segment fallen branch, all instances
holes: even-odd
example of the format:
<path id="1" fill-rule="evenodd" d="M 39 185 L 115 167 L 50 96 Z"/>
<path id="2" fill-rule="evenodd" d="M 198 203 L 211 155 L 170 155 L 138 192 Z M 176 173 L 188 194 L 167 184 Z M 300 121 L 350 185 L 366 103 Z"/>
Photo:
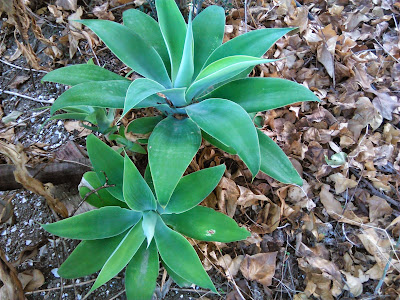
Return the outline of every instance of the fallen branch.
<path id="1" fill-rule="evenodd" d="M 41 182 L 49 182 L 55 185 L 66 183 L 71 183 L 76 186 L 79 184 L 81 178 L 84 173 L 90 170 L 90 167 L 85 166 L 81 164 L 77 164 L 74 162 L 63 162 L 61 163 L 56 163 L 40 164 L 33 168 L 26 166 L 27 169 L 30 175 L 34 177 Z M 13 173 L 15 169 L 15 165 L 2 164 L 4 165 L 0 165 L 0 191 L 19 189 L 23 187 L 20 183 L 16 182 Z"/>
<path id="2" fill-rule="evenodd" d="M 53 102 L 52 101 L 42 100 L 37 99 L 32 97 L 20 94 L 15 92 L 3 90 L 0 89 L 0 93 L 8 94 L 11 95 L 23 98 L 29 100 L 41 103 L 48 104 L 53 104 Z"/>

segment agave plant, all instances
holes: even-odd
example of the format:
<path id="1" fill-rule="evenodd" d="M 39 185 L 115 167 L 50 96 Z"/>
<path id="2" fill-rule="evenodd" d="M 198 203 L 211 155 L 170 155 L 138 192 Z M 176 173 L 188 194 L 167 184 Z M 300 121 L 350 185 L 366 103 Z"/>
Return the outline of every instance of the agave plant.
<path id="1" fill-rule="evenodd" d="M 180 179 L 167 206 L 162 209 L 149 185 L 141 175 L 136 167 L 127 155 L 124 158 L 92 135 L 88 137 L 87 146 L 91 161 L 97 162 L 94 166 L 95 171 L 87 174 L 86 178 L 91 185 L 98 186 L 104 174 L 112 180 L 117 176 L 123 177 L 121 183 L 112 188 L 112 192 L 123 195 L 123 202 L 108 194 L 107 189 L 98 190 L 104 193 L 100 195 L 92 194 L 95 198 L 90 202 L 101 208 L 51 224 L 42 225 L 45 230 L 63 237 L 83 240 L 57 271 L 64 278 L 74 278 L 86 276 L 101 270 L 90 291 L 94 290 L 113 278 L 127 265 L 125 277 L 127 299 L 151 299 L 155 288 L 159 270 L 159 255 L 165 269 L 178 285 L 183 286 L 194 284 L 218 293 L 191 245 L 181 234 L 198 240 L 228 242 L 246 239 L 250 233 L 245 229 L 240 227 L 229 217 L 212 209 L 198 205 L 217 185 L 226 167 L 222 165 L 202 170 L 185 176 Z M 107 158 L 102 160 L 99 156 Z"/>
<path id="2" fill-rule="evenodd" d="M 179 180 L 199 148 L 202 137 L 214 145 L 232 154 L 237 154 L 247 166 L 254 177 L 260 171 L 284 183 L 302 184 L 302 180 L 282 150 L 267 136 L 255 127 L 249 114 L 276 108 L 300 101 L 318 100 L 314 94 L 302 85 L 278 78 L 247 78 L 248 74 L 255 65 L 269 63 L 275 60 L 261 58 L 272 45 L 293 28 L 270 28 L 251 31 L 222 44 L 225 20 L 224 10 L 216 5 L 208 7 L 193 19 L 190 15 L 186 24 L 174 0 L 156 0 L 158 23 L 149 16 L 137 10 L 126 10 L 123 15 L 123 25 L 106 20 L 85 20 L 79 21 L 94 31 L 117 57 L 133 70 L 144 77 L 132 81 L 97 66 L 77 65 L 56 70 L 46 75 L 43 80 L 56 82 L 73 86 L 56 100 L 51 109 L 52 113 L 67 107 L 87 106 L 123 109 L 122 117 L 132 109 L 155 107 L 162 113 L 162 117 L 143 122 L 152 125 L 148 145 L 149 164 L 158 201 L 162 206 L 166 206 Z"/>

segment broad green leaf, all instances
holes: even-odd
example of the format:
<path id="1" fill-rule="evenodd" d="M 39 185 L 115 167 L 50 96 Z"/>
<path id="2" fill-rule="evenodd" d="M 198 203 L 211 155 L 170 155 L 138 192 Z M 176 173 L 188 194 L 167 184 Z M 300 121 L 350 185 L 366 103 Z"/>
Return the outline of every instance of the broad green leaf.
<path id="1" fill-rule="evenodd" d="M 214 90 L 202 98 L 204 99 L 211 98 L 221 98 L 228 99 L 240 105 L 249 113 L 263 111 L 282 107 L 293 103 L 305 101 L 319 101 L 319 100 L 314 93 L 304 86 L 292 81 L 278 78 L 246 78 L 230 82 Z"/>
<path id="2" fill-rule="evenodd" d="M 222 143 L 234 149 L 247 166 L 254 177 L 260 169 L 260 153 L 257 133 L 252 121 L 248 114 L 237 104 L 228 100 L 222 99 L 210 99 L 188 106 L 186 110 L 190 118 L 204 131 Z"/>
<path id="3" fill-rule="evenodd" d="M 72 86 L 87 82 L 96 81 L 122 80 L 129 81 L 129 80 L 104 68 L 95 65 L 83 64 L 78 64 L 57 69 L 52 71 L 47 74 L 42 78 L 42 82 L 53 82 Z"/>
<path id="4" fill-rule="evenodd" d="M 141 214 L 130 210 L 114 206 L 110 206 L 94 210 L 78 215 L 50 224 L 43 224 L 42 227 L 47 231 L 55 235 L 68 238 L 74 239 L 89 240 L 102 239 L 118 235 L 137 223 L 141 219 Z"/>
<path id="5" fill-rule="evenodd" d="M 137 9 L 130 9 L 123 12 L 123 21 L 124 25 L 133 31 L 138 35 L 151 46 L 156 50 L 162 59 L 167 70 L 170 74 L 170 62 L 168 52 L 160 28 L 158 24 L 153 18 Z"/>
<path id="6" fill-rule="evenodd" d="M 209 168 L 198 171 L 185 176 L 180 180 L 175 189 L 168 204 L 163 213 L 169 214 L 170 213 L 180 213 L 189 210 L 199 204 L 203 200 L 212 192 L 219 182 L 225 170 L 225 165 L 221 165 Z"/>
<path id="7" fill-rule="evenodd" d="M 226 42 L 216 49 L 210 56 L 205 64 L 207 66 L 214 62 L 226 57 L 238 55 L 244 55 L 249 56 L 260 57 L 265 54 L 272 45 L 283 36 L 287 33 L 294 29 L 292 28 L 269 28 L 265 29 L 261 29 L 248 32 Z"/>
<path id="8" fill-rule="evenodd" d="M 90 195 L 86 198 L 86 202 L 98 208 L 106 206 L 118 206 L 122 208 L 129 208 L 127 204 L 121 201 L 114 197 L 104 188 L 98 189 L 103 186 L 95 172 L 86 172 L 83 177 L 79 186 L 79 190 L 80 196 L 84 199 L 90 192 Z M 97 190 L 96 193 L 92 191 Z"/>
<path id="9" fill-rule="evenodd" d="M 201 287 L 209 289 L 216 293 L 217 292 L 212 282 L 203 267 L 199 258 L 198 257 L 196 252 L 191 245 L 183 236 L 167 227 L 159 216 L 159 219 L 156 226 L 155 239 L 158 250 L 162 259 L 167 266 L 180 277 Z"/>
<path id="10" fill-rule="evenodd" d="M 132 227 L 111 255 L 104 265 L 90 291 L 90 292 L 94 290 L 102 285 L 111 279 L 119 273 L 130 261 L 142 244 L 145 238 L 142 228 L 141 222 L 139 222 L 133 227 Z"/>
<path id="11" fill-rule="evenodd" d="M 208 134 L 206 132 L 202 131 L 202 137 L 211 144 L 216 147 L 230 154 L 232 154 L 234 155 L 238 153 L 232 148 L 222 143 Z"/>
<path id="12" fill-rule="evenodd" d="M 174 0 L 156 0 L 156 6 L 159 24 L 165 43 L 167 47 L 170 59 L 171 65 L 171 73 L 172 83 L 174 83 L 177 76 L 183 53 L 184 46 L 185 42 L 186 32 L 186 24 L 180 11 Z"/>
<path id="13" fill-rule="evenodd" d="M 155 81 L 145 78 L 138 78 L 131 83 L 126 93 L 126 97 L 123 112 L 120 119 L 122 119 L 128 112 L 142 101 L 152 95 L 165 90 L 164 86 L 163 86 Z"/>
<path id="14" fill-rule="evenodd" d="M 109 108 L 123 108 L 124 106 L 125 96 L 131 81 L 119 80 L 114 80 L 112 81 L 96 81 L 88 82 L 76 85 L 64 92 L 54 103 L 51 108 L 51 114 L 61 109 L 73 106 L 89 106 Z"/>
<path id="15" fill-rule="evenodd" d="M 151 132 L 155 129 L 153 128 L 164 118 L 161 116 L 156 116 L 152 117 L 144 117 L 136 119 L 129 123 L 127 127 L 126 131 L 138 134 L 146 134 Z"/>
<path id="16" fill-rule="evenodd" d="M 79 22 L 87 26 L 99 36 L 100 38 L 106 45 L 118 58 L 135 71 L 143 76 L 156 81 L 163 85 L 167 88 L 171 88 L 171 82 L 164 64 L 160 56 L 154 48 L 146 43 L 140 36 L 127 27 L 117 23 L 105 20 L 79 20 Z"/>
<path id="17" fill-rule="evenodd" d="M 87 149 L 90 160 L 95 171 L 99 177 L 100 181 L 107 184 L 108 186 L 115 185 L 115 186 L 107 188 L 107 191 L 112 195 L 119 200 L 124 201 L 123 192 L 123 178 L 124 162 L 124 158 L 110 147 L 100 140 L 93 135 L 89 135 L 87 138 Z M 108 182 L 105 182 L 105 178 L 104 173 L 105 173 Z"/>
<path id="18" fill-rule="evenodd" d="M 68 257 L 58 270 L 58 274 L 63 278 L 70 279 L 87 276 L 100 270 L 126 234 L 126 232 L 119 235 L 107 239 L 91 240 L 82 241 Z"/>
<path id="19" fill-rule="evenodd" d="M 195 17 L 193 21 L 194 50 L 194 73 L 193 78 L 196 78 L 211 53 L 222 44 L 225 26 L 225 13 L 223 8 L 219 6 L 214 5 L 208 7 Z"/>
<path id="20" fill-rule="evenodd" d="M 183 53 L 181 61 L 177 75 L 174 83 L 174 87 L 180 88 L 189 86 L 192 80 L 194 70 L 193 51 L 194 44 L 193 40 L 192 19 L 192 13 L 190 10 L 189 16 Z"/>
<path id="21" fill-rule="evenodd" d="M 175 230 L 186 236 L 199 240 L 206 241 L 216 241 L 226 243 L 245 239 L 250 236 L 250 233 L 244 228 L 239 227 L 235 221 L 229 217 L 208 207 L 200 206 L 196 206 L 190 210 L 179 214 L 174 214 L 162 215 L 162 218 L 167 225 L 171 226 Z"/>
<path id="22" fill-rule="evenodd" d="M 192 285 L 192 283 L 190 282 L 178 275 L 169 268 L 168 265 L 163 262 L 162 263 L 163 265 L 169 275 L 178 286 L 182 288 L 184 287 L 188 287 Z"/>
<path id="23" fill-rule="evenodd" d="M 248 56 L 242 56 L 238 55 L 238 56 L 225 57 L 211 64 L 201 71 L 193 83 L 188 89 L 186 95 L 186 99 L 189 103 L 193 98 L 197 96 L 203 92 L 211 86 L 224 81 L 236 75 L 248 67 L 257 65 L 259 64 L 272 62 L 277 60 L 266 59 L 262 59 L 254 57 Z"/>
<path id="24" fill-rule="evenodd" d="M 117 143 L 122 145 L 125 146 L 125 149 L 130 151 L 139 153 L 143 154 L 147 154 L 147 152 L 142 146 L 135 142 L 133 142 L 120 135 L 114 134 L 112 134 L 108 136 L 109 140 L 115 140 Z"/>
<path id="25" fill-rule="evenodd" d="M 138 211 L 155 210 L 156 208 L 156 201 L 152 192 L 147 184 L 136 167 L 128 156 L 126 154 L 124 161 L 124 167 L 123 190 L 123 195 L 126 203 L 129 205 L 132 210 Z"/>
<path id="26" fill-rule="evenodd" d="M 163 206 L 166 206 L 178 182 L 201 145 L 201 137 L 200 130 L 194 122 L 188 118 L 179 120 L 171 115 L 157 124 L 149 139 L 148 148 L 149 163 L 158 202 Z"/>
<path id="27" fill-rule="evenodd" d="M 155 244 L 153 241 L 148 248 L 144 242 L 129 263 L 126 269 L 125 276 L 125 281 L 126 295 L 128 300 L 134 300 L 138 299 L 145 300 L 151 300 L 156 286 L 156 282 L 159 272 L 159 255 Z"/>
<path id="28" fill-rule="evenodd" d="M 161 97 L 156 94 L 153 94 L 140 102 L 140 103 L 135 106 L 135 109 L 141 108 L 154 107 L 158 108 L 161 107 L 165 107 L 169 108 L 168 104 L 165 103 L 165 99 Z"/>
<path id="29" fill-rule="evenodd" d="M 181 107 L 186 105 L 187 104 L 185 98 L 185 96 L 186 88 L 173 88 L 175 89 L 170 89 L 162 91 L 162 95 L 163 93 L 169 101 L 170 100 L 173 104 L 173 106 L 177 107 Z"/>
<path id="30" fill-rule="evenodd" d="M 149 246 L 154 236 L 155 228 L 157 222 L 158 216 L 154 211 L 147 211 L 143 213 L 143 221 L 142 223 L 143 231 L 147 239 L 147 245 Z"/>
<path id="31" fill-rule="evenodd" d="M 258 138 L 259 138 L 261 157 L 261 163 L 260 170 L 266 174 L 279 181 L 283 183 L 290 184 L 296 184 L 302 186 L 304 182 L 284 152 L 282 150 L 274 141 L 261 131 L 257 129 Z"/>
<path id="32" fill-rule="evenodd" d="M 151 174 L 149 163 L 146 167 L 144 175 L 144 178 L 146 182 L 152 191 L 155 196 L 155 191 L 153 181 Z"/>

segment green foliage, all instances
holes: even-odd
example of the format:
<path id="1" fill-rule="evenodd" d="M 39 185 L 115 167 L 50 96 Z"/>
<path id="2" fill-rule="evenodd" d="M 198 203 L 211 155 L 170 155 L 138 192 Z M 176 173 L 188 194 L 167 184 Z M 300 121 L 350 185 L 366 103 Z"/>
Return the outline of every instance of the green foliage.
<path id="1" fill-rule="evenodd" d="M 90 200 L 95 204 L 101 200 L 107 206 L 54 223 L 42 225 L 45 230 L 59 236 L 83 240 L 59 269 L 59 274 L 66 278 L 74 278 L 88 275 L 101 270 L 91 290 L 92 291 L 105 283 L 116 275 L 127 265 L 126 274 L 126 291 L 128 299 L 151 299 L 158 274 L 159 264 L 159 255 L 171 276 L 180 285 L 195 284 L 217 293 L 216 289 L 205 271 L 194 249 L 182 234 L 200 240 L 209 241 L 230 242 L 245 239 L 250 235 L 248 231 L 238 226 L 235 221 L 223 214 L 198 205 L 217 185 L 225 170 L 223 165 L 202 170 L 180 178 L 169 200 L 164 209 L 150 187 L 126 154 L 125 159 L 91 134 L 88 138 L 88 152 L 92 162 L 102 162 L 94 166 L 96 172 L 88 172 L 84 177 L 87 184 L 80 189 L 82 195 L 95 191 L 96 199 Z M 103 180 L 113 181 L 121 177 L 123 182 L 112 188 L 97 189 L 107 183 Z M 107 164 L 102 163 L 104 155 L 108 158 Z M 122 208 L 125 203 L 130 209 Z M 113 196 L 122 196 L 122 200 Z"/>
<path id="2" fill-rule="evenodd" d="M 183 173 L 194 154 L 198 144 L 200 128 L 204 139 L 230 153 L 238 154 L 254 176 L 261 170 L 272 177 L 286 183 L 302 184 L 302 180 L 281 149 L 271 146 L 270 141 L 261 143 L 252 120 L 247 114 L 276 108 L 302 101 L 318 101 L 317 97 L 305 87 L 299 84 L 278 78 L 245 78 L 256 64 L 273 62 L 275 60 L 259 58 L 276 42 L 292 28 L 270 28 L 251 31 L 222 44 L 224 29 L 224 10 L 216 5 L 208 7 L 192 20 L 191 14 L 186 24 L 174 0 L 157 0 L 158 23 L 145 14 L 137 10 L 127 10 L 123 16 L 124 25 L 102 20 L 86 20 L 80 21 L 93 30 L 118 57 L 136 72 L 145 77 L 131 82 L 96 66 L 73 66 L 54 71 L 45 76 L 44 80 L 74 85 L 57 99 L 52 108 L 52 114 L 60 109 L 85 107 L 123 108 L 122 117 L 132 109 L 154 107 L 160 111 L 161 116 L 131 125 L 130 129 L 138 130 L 141 125 L 150 135 L 148 150 L 151 170 L 153 174 L 155 191 L 163 206 L 167 204 L 178 179 Z M 170 149 L 155 144 L 169 138 L 178 123 L 181 132 L 193 132 L 193 139 L 176 137 Z M 178 164 L 166 167 L 165 158 L 171 155 L 185 158 Z M 268 167 L 270 158 L 278 160 L 279 170 Z M 74 78 L 74 73 L 79 73 L 79 81 Z M 126 146 L 120 137 L 118 141 Z M 265 157 L 268 150 L 273 152 Z"/>
<path id="3" fill-rule="evenodd" d="M 155 0 L 159 22 L 138 10 L 128 10 L 123 13 L 123 24 L 102 20 L 83 20 L 79 21 L 95 32 L 118 58 L 134 71 L 143 77 L 132 81 L 90 63 L 83 65 L 65 67 L 47 74 L 43 80 L 72 86 L 56 100 L 51 109 L 52 119 L 72 118 L 93 124 L 87 128 L 107 135 L 109 141 L 115 141 L 125 149 L 115 151 L 93 135 L 87 137 L 87 149 L 94 171 L 84 174 L 80 188 L 81 197 L 99 209 L 51 224 L 42 225 L 44 229 L 56 235 L 83 240 L 60 268 L 60 275 L 66 278 L 76 278 L 101 270 L 91 292 L 118 274 L 126 266 L 126 292 L 128 299 L 151 299 L 158 273 L 160 258 L 164 267 L 179 286 L 187 286 L 193 283 L 218 293 L 201 264 L 196 252 L 184 236 L 205 241 L 229 242 L 245 239 L 250 234 L 227 216 L 199 204 L 217 185 L 225 170 L 224 164 L 183 176 L 201 145 L 202 138 L 231 154 L 237 154 L 248 167 L 254 178 L 260 170 L 281 182 L 302 185 L 302 180 L 286 155 L 261 129 L 263 125 L 255 113 L 302 101 L 318 101 L 317 97 L 303 85 L 277 78 L 246 78 L 254 65 L 270 63 L 276 61 L 262 57 L 275 42 L 292 29 L 288 28 L 273 28 L 251 31 L 222 44 L 225 21 L 224 8 L 211 5 L 193 19 L 191 13 L 186 24 L 174 0 Z M 149 107 L 159 110 L 155 115 L 134 120 L 126 127 L 114 127 L 115 109 L 123 109 L 121 119 L 131 110 Z M 144 179 L 128 155 L 129 151 L 149 154 Z M 136 136 L 134 141 L 128 139 L 128 133 Z M 66 113 L 54 115 L 60 109 Z"/>

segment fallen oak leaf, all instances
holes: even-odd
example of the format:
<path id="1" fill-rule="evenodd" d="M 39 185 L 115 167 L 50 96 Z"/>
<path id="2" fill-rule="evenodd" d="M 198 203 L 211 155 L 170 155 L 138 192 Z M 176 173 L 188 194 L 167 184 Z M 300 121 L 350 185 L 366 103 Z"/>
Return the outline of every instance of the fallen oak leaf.
<path id="1" fill-rule="evenodd" d="M 275 273 L 276 263 L 276 258 L 278 251 L 275 252 L 261 253 L 250 256 L 246 255 L 241 264 L 240 269 L 244 277 L 249 280 L 254 280 L 262 284 L 266 287 L 270 286 L 272 283 L 272 279 Z"/>

